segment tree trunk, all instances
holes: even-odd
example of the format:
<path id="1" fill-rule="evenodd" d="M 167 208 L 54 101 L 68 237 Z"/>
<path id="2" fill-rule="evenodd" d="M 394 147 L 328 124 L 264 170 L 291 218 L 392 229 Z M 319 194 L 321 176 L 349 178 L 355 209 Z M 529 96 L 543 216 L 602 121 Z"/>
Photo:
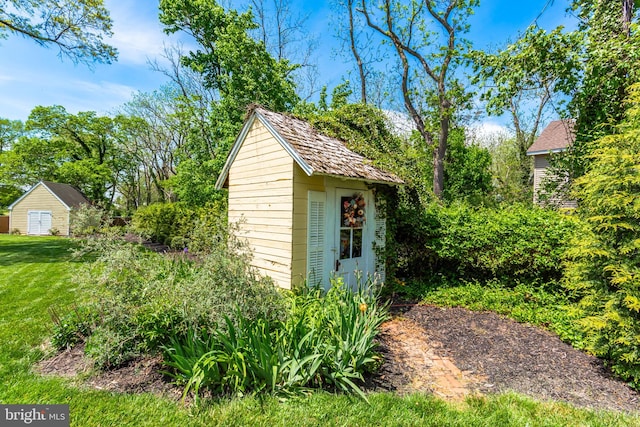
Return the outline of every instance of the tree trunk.
<path id="1" fill-rule="evenodd" d="M 438 145 L 433 154 L 433 190 L 436 197 L 441 200 L 443 196 L 444 186 L 444 162 L 445 158 L 450 124 L 450 119 L 448 116 L 449 112 L 447 110 L 440 121 L 440 127 Z"/>
<path id="2" fill-rule="evenodd" d="M 367 103 L 366 86 L 366 77 L 364 69 L 364 65 L 361 57 L 358 52 L 355 40 L 355 33 L 353 14 L 353 0 L 348 0 L 349 16 L 349 34 L 350 44 L 351 50 L 356 60 L 360 79 L 361 93 L 361 102 L 365 104 Z"/>
<path id="3" fill-rule="evenodd" d="M 630 38 L 630 26 L 633 16 L 634 0 L 622 0 L 622 21 L 623 31 L 626 36 Z"/>

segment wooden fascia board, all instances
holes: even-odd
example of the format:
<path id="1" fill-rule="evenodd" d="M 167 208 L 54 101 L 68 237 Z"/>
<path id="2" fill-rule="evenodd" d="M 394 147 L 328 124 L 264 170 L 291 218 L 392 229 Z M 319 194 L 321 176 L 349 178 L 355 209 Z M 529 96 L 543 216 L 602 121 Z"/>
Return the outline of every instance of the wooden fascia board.
<path id="1" fill-rule="evenodd" d="M 531 152 L 527 152 L 527 156 L 533 156 L 549 154 L 554 153 L 558 153 L 563 152 L 567 150 L 567 148 L 555 148 L 557 149 L 545 150 L 540 150 Z"/>

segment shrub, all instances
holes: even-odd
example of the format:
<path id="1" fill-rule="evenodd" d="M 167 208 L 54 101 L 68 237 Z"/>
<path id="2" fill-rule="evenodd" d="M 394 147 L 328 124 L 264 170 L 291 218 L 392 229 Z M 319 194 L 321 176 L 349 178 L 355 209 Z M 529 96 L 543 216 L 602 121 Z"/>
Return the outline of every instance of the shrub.
<path id="1" fill-rule="evenodd" d="M 55 236 L 61 235 L 60 234 L 60 230 L 57 228 L 54 227 L 48 230 L 50 235 Z"/>
<path id="2" fill-rule="evenodd" d="M 55 308 L 50 308 L 50 315 L 54 325 L 52 339 L 52 344 L 56 349 L 61 350 L 72 347 L 81 342 L 85 341 L 95 327 L 97 320 L 97 313 L 93 307 L 89 306 L 75 307 L 62 317 Z"/>
<path id="3" fill-rule="evenodd" d="M 165 349 L 165 363 L 169 369 L 168 373 L 179 383 L 185 384 L 185 396 L 191 389 L 197 395 L 204 387 L 216 392 L 240 394 L 263 391 L 281 394 L 300 392 L 315 387 L 329 387 L 365 396 L 356 383 L 363 380 L 363 374 L 377 366 L 374 339 L 382 322 L 387 318 L 386 309 L 378 305 L 372 283 L 356 292 L 345 286 L 341 280 L 334 280 L 331 289 L 325 294 L 322 290 L 315 288 L 299 294 L 290 294 L 288 314 L 285 320 L 257 317 L 251 320 L 242 313 L 236 314 L 236 323 L 226 318 L 226 328 L 218 328 L 211 336 L 193 330 L 181 339 L 174 337 Z"/>
<path id="4" fill-rule="evenodd" d="M 70 230 L 72 235 L 79 237 L 83 237 L 92 235 L 98 233 L 110 220 L 108 213 L 99 207 L 87 204 L 82 204 L 81 206 L 71 212 L 70 217 Z"/>
<path id="5" fill-rule="evenodd" d="M 466 280 L 504 278 L 545 282 L 558 279 L 562 276 L 562 264 L 568 241 L 575 228 L 575 220 L 570 216 L 550 210 L 522 205 L 494 208 L 479 208 L 464 204 L 456 204 L 449 206 L 431 205 L 422 213 L 420 218 L 400 226 L 401 241 L 408 242 L 403 265 L 405 274 L 410 276 L 413 271 L 425 277 L 437 275 Z"/>
<path id="6" fill-rule="evenodd" d="M 148 251 L 141 246 L 127 243 L 107 236 L 88 239 L 80 253 L 92 252 L 96 259 L 76 276 L 77 284 L 91 289 L 100 314 L 95 330 L 87 342 L 87 352 L 104 366 L 112 366 L 143 352 L 157 352 L 161 346 L 168 344 L 172 335 L 184 336 L 191 330 L 213 331 L 224 322 L 225 315 L 235 321 L 237 306 L 248 319 L 259 317 L 270 319 L 282 315 L 283 301 L 282 296 L 270 280 L 259 277 L 249 264 L 249 258 L 241 244 L 232 237 L 221 234 L 208 238 L 214 245 L 209 254 L 204 254 L 196 261 L 184 256 L 168 257 Z"/>
<path id="7" fill-rule="evenodd" d="M 132 218 L 132 229 L 146 238 L 156 242 L 168 245 L 175 249 L 182 249 L 188 247 L 191 252 L 207 252 L 210 247 L 209 239 L 225 229 L 227 221 L 225 201 L 221 200 L 208 204 L 203 207 L 191 207 L 184 203 L 157 203 L 138 209 Z"/>
<path id="8" fill-rule="evenodd" d="M 640 135 L 640 86 L 635 86 L 631 92 L 631 100 L 627 118 L 618 126 L 617 133 L 595 141 L 588 172 L 575 182 L 579 202 L 578 214 L 583 220 L 583 229 L 575 237 L 572 243 L 565 279 L 566 286 L 581 297 L 581 305 L 584 317 L 582 324 L 585 329 L 591 350 L 597 355 L 606 359 L 615 373 L 631 383 L 636 388 L 640 388 L 640 176 Z"/>

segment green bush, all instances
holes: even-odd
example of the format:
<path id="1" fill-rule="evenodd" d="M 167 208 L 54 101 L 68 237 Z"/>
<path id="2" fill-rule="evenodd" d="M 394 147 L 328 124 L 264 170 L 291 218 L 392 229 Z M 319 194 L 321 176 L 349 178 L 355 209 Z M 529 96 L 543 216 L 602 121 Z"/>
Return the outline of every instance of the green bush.
<path id="1" fill-rule="evenodd" d="M 90 247 L 80 253 L 92 252 L 97 259 L 78 274 L 75 279 L 80 286 L 91 289 L 100 314 L 93 332 L 87 342 L 87 351 L 102 366 L 113 366 L 144 352 L 157 353 L 161 346 L 167 345 L 173 335 L 183 336 L 191 330 L 215 331 L 229 316 L 234 322 L 238 308 L 249 320 L 260 316 L 267 319 L 282 316 L 284 302 L 281 294 L 269 279 L 259 277 L 249 264 L 249 257 L 241 244 L 231 236 L 221 234 L 208 238 L 213 245 L 209 253 L 192 260 L 188 255 L 167 256 L 150 252 L 141 246 L 106 237 L 88 239 L 85 245 Z"/>
<path id="2" fill-rule="evenodd" d="M 572 217 L 555 211 L 522 205 L 494 208 L 480 208 L 461 203 L 449 206 L 431 205 L 422 212 L 411 212 L 406 215 L 414 220 L 398 225 L 399 240 L 404 243 L 405 249 L 400 251 L 404 258 L 401 263 L 404 275 L 408 277 L 420 276 L 433 278 L 440 275 L 453 279 L 476 280 L 480 279 L 505 278 L 546 282 L 558 279 L 562 276 L 562 265 L 568 241 L 575 227 L 575 222 Z"/>
<path id="3" fill-rule="evenodd" d="M 97 321 L 97 313 L 93 306 L 76 306 L 69 312 L 62 316 L 59 313 L 55 308 L 50 308 L 50 312 L 51 318 L 54 324 L 53 328 L 52 343 L 57 350 L 61 350 L 71 348 L 77 344 L 84 341 L 91 333 L 95 328 Z"/>
<path id="4" fill-rule="evenodd" d="M 290 294 L 286 319 L 247 318 L 243 313 L 237 313 L 236 322 L 226 319 L 226 328 L 219 328 L 211 335 L 193 331 L 180 338 L 174 337 L 165 349 L 165 362 L 172 377 L 179 383 L 186 384 L 184 394 L 193 389 L 197 397 L 200 390 L 206 388 L 218 393 L 240 394 L 264 391 L 280 394 L 289 394 L 315 388 L 328 387 L 365 396 L 356 383 L 363 380 L 363 374 L 377 365 L 374 340 L 380 325 L 387 317 L 386 308 L 378 306 L 372 283 L 356 292 L 345 286 L 341 280 L 335 280 L 327 294 L 317 288 L 298 294 Z"/>
<path id="5" fill-rule="evenodd" d="M 631 92 L 631 99 L 627 119 L 617 127 L 617 133 L 595 141 L 587 173 L 575 181 L 576 195 L 579 200 L 578 216 L 583 220 L 583 227 L 572 242 L 565 278 L 566 287 L 578 295 L 583 313 L 582 324 L 587 335 L 590 349 L 609 363 L 613 371 L 636 388 L 640 388 L 640 159 L 640 86 L 636 85 Z"/>
<path id="6" fill-rule="evenodd" d="M 222 200 L 207 204 L 203 207 L 193 207 L 183 203 L 159 203 L 139 208 L 132 217 L 132 230 L 153 241 L 168 245 L 175 249 L 182 249 L 186 247 L 191 251 L 207 251 L 209 247 L 208 236 L 213 235 L 226 226 L 226 202 Z"/>
<path id="7" fill-rule="evenodd" d="M 71 234 L 77 237 L 86 237 L 100 232 L 110 221 L 110 217 L 108 213 L 99 207 L 87 204 L 83 204 L 79 207 L 71 211 L 70 218 L 70 228 Z"/>

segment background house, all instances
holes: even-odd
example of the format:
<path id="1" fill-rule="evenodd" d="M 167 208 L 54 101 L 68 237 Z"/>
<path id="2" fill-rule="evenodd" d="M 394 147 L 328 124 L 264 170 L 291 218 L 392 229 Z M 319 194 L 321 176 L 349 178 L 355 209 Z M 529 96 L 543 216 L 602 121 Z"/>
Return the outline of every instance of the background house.
<path id="1" fill-rule="evenodd" d="M 550 173 L 550 166 L 549 159 L 552 154 L 559 153 L 566 151 L 575 140 L 574 124 L 575 122 L 571 119 L 553 121 L 544 129 L 540 135 L 527 151 L 527 156 L 533 156 L 534 162 L 534 166 L 533 199 L 535 204 L 541 204 L 541 197 L 544 193 L 544 184 L 545 178 L 554 178 Z M 576 207 L 575 201 L 561 199 L 552 195 L 545 198 L 546 203 L 551 203 L 563 207 Z"/>
<path id="2" fill-rule="evenodd" d="M 50 230 L 57 230 L 59 235 L 68 236 L 70 232 L 70 215 L 71 211 L 83 204 L 90 204 L 89 200 L 78 190 L 70 185 L 45 181 L 41 181 L 16 200 L 8 209 L 10 214 L 10 230 L 29 235 L 45 235 L 52 234 Z"/>
<path id="3" fill-rule="evenodd" d="M 217 188 L 227 187 L 229 192 L 229 222 L 239 223 L 241 237 L 246 239 L 253 253 L 253 264 L 263 275 L 270 276 L 280 287 L 289 288 L 303 282 L 328 284 L 331 273 L 342 275 L 347 283 L 355 285 L 357 270 L 365 275 L 377 273 L 384 276 L 384 263 L 377 257 L 373 246 L 384 248 L 385 232 L 384 210 L 376 202 L 376 185 L 402 185 L 401 178 L 372 166 L 363 156 L 349 150 L 342 141 L 320 134 L 304 121 L 284 114 L 274 113 L 261 108 L 254 108 L 250 113 L 241 132 L 236 140 L 221 174 L 216 184 Z"/>

